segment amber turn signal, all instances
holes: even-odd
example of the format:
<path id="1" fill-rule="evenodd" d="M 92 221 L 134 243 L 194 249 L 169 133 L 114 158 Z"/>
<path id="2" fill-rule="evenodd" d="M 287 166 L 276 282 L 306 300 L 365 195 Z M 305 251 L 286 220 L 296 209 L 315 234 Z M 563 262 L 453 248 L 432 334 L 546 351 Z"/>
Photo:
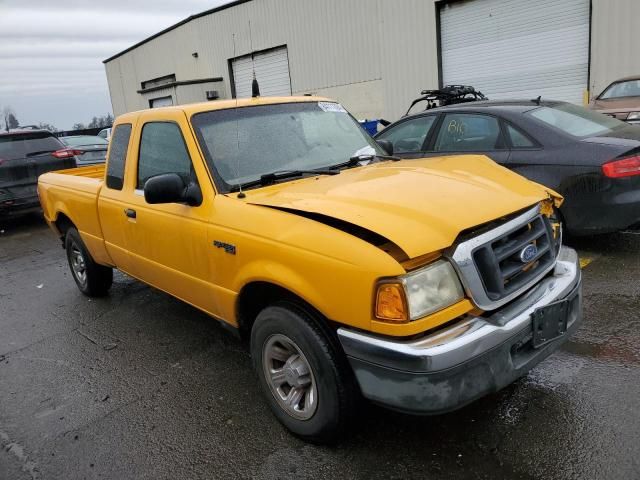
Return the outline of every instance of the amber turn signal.
<path id="1" fill-rule="evenodd" d="M 399 283 L 383 283 L 378 285 L 376 297 L 375 314 L 376 318 L 386 321 L 395 322 L 404 322 L 408 321 L 408 311 L 406 298 L 403 286 Z"/>

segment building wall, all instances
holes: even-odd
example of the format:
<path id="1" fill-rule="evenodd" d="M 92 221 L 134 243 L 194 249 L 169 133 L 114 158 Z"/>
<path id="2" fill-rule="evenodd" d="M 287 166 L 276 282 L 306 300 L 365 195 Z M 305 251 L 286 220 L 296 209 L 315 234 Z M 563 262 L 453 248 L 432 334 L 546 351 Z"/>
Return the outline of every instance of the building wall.
<path id="1" fill-rule="evenodd" d="M 148 107 L 148 96 L 137 93 L 143 81 L 174 73 L 178 81 L 206 78 L 223 77 L 223 82 L 214 88 L 205 84 L 189 86 L 187 95 L 177 91 L 179 103 L 205 100 L 204 91 L 212 89 L 220 90 L 221 98 L 230 97 L 229 59 L 287 44 L 292 94 L 311 93 L 331 97 L 341 102 L 358 118 L 385 118 L 391 120 L 398 119 L 421 90 L 438 87 L 437 16 L 436 0 L 253 0 L 190 21 L 106 63 L 106 70 L 115 115 Z M 640 0 L 592 0 L 592 15 L 590 93 L 598 93 L 611 81 L 622 76 L 640 72 L 640 56 L 634 53 L 634 19 L 640 18 Z M 197 59 L 191 55 L 198 51 Z"/>
<path id="2" fill-rule="evenodd" d="M 202 78 L 224 77 L 224 88 L 216 88 L 230 97 L 229 59 L 282 45 L 287 45 L 292 89 L 293 94 L 311 93 L 330 97 L 342 102 L 358 118 L 398 118 L 422 89 L 436 87 L 438 82 L 435 25 L 435 0 L 254 0 L 191 21 L 152 40 L 106 63 L 106 71 L 115 115 L 148 107 L 148 96 L 137 93 L 143 81 L 174 73 L 178 81 Z M 204 85 L 194 85 L 190 101 L 204 101 Z M 198 59 L 191 55 L 198 51 Z"/>
<path id="3" fill-rule="evenodd" d="M 590 93 L 592 98 L 600 94 L 605 87 L 616 79 L 627 76 L 640 74 L 640 58 L 635 37 L 635 33 L 640 15 L 640 0 L 592 0 L 591 58 L 590 83 Z"/>

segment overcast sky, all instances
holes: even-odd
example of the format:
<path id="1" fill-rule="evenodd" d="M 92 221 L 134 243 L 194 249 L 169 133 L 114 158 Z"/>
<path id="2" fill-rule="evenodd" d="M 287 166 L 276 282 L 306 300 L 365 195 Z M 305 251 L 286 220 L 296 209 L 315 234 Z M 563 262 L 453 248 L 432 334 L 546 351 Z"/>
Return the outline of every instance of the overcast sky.
<path id="1" fill-rule="evenodd" d="M 228 2 L 227 0 L 0 0 L 0 110 L 8 105 L 14 109 L 21 125 L 36 124 L 40 122 L 50 123 L 60 129 L 68 129 L 75 123 L 88 123 L 92 117 L 112 113 L 103 60 L 147 37 L 191 15 Z"/>

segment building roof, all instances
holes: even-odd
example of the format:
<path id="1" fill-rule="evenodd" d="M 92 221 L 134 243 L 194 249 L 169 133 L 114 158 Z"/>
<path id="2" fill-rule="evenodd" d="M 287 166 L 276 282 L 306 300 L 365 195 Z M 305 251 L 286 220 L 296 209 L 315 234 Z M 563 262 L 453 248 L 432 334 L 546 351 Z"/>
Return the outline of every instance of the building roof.
<path id="1" fill-rule="evenodd" d="M 104 60 L 103 63 L 105 64 L 123 55 L 156 38 L 181 26 L 190 22 L 195 19 L 215 13 L 250 1 L 252 0 L 235 0 L 223 5 L 205 11 L 197 14 L 192 15 L 181 21 L 157 33 L 150 36 L 120 52 Z"/>

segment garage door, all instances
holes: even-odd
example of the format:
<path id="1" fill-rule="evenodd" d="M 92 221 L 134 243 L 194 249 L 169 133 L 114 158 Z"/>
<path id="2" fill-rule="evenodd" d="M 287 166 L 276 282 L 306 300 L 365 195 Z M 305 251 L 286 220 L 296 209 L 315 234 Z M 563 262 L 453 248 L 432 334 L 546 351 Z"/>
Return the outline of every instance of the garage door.
<path id="1" fill-rule="evenodd" d="M 491 99 L 516 98 L 534 98 L 540 95 L 544 98 L 562 100 L 581 104 L 588 82 L 590 0 L 469 0 L 444 4 L 440 10 L 442 74 L 443 85 L 458 84 L 473 85 Z"/>
<path id="2" fill-rule="evenodd" d="M 291 88 L 287 48 L 283 47 L 263 52 L 253 54 L 253 62 L 251 55 L 243 56 L 232 60 L 232 65 L 233 79 L 237 98 L 251 97 L 251 87 L 254 68 L 260 88 L 261 96 L 286 96 L 291 95 Z"/>
<path id="3" fill-rule="evenodd" d="M 173 105 L 173 101 L 172 96 L 164 96 L 166 97 L 161 97 L 153 99 L 150 99 L 149 104 L 150 102 L 150 108 L 156 108 L 168 106 L 172 106 Z"/>

